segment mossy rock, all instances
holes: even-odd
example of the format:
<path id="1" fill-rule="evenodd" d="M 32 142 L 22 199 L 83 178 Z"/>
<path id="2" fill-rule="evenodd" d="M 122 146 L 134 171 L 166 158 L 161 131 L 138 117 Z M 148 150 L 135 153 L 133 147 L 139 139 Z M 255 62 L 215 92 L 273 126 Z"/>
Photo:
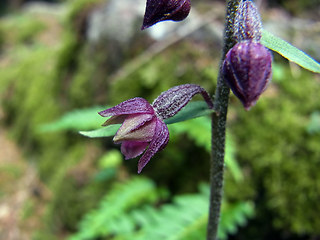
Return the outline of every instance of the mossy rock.
<path id="1" fill-rule="evenodd" d="M 318 173 L 320 169 L 320 152 L 319 148 L 320 134 L 309 134 L 306 129 L 310 115 L 315 111 L 320 109 L 319 97 L 320 85 L 313 74 L 299 69 L 300 75 L 293 76 L 289 68 L 283 67 L 285 78 L 280 81 L 276 77 L 275 81 L 263 95 L 256 105 L 248 112 L 243 110 L 241 104 L 232 97 L 231 111 L 237 111 L 237 117 L 229 123 L 237 143 L 237 157 L 241 164 L 249 170 L 246 176 L 247 181 L 256 191 L 255 198 L 259 198 L 263 195 L 266 201 L 264 206 L 258 205 L 256 209 L 265 208 L 273 213 L 273 226 L 279 229 L 285 229 L 298 234 L 319 234 L 320 224 L 318 214 L 320 210 L 318 202 L 320 197 L 319 186 L 320 179 Z"/>
<path id="2" fill-rule="evenodd" d="M 35 36 L 46 29 L 46 24 L 41 21 L 35 17 L 22 12 L 5 17 L 1 20 L 0 31 L 4 33 L 5 31 L 6 36 L 1 38 L 1 42 L 11 45 L 24 44 L 30 44 L 34 40 Z"/>

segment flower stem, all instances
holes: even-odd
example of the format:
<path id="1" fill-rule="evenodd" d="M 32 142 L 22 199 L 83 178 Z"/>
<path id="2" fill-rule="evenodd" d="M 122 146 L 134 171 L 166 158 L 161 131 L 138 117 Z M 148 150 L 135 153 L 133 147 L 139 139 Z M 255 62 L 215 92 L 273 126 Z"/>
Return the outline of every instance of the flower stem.
<path id="1" fill-rule="evenodd" d="M 220 68 L 215 96 L 214 107 L 215 112 L 212 115 L 212 142 L 211 144 L 212 148 L 210 174 L 210 200 L 209 215 L 207 233 L 207 240 L 218 240 L 217 236 L 220 217 L 220 212 L 222 200 L 223 190 L 224 159 L 225 151 L 226 120 L 227 116 L 229 94 L 230 90 L 223 78 L 222 71 L 222 65 L 226 54 L 235 43 L 233 36 L 233 25 L 236 9 L 240 0 L 227 0 L 227 4 L 226 19 L 224 35 L 222 56 L 220 64 Z"/>

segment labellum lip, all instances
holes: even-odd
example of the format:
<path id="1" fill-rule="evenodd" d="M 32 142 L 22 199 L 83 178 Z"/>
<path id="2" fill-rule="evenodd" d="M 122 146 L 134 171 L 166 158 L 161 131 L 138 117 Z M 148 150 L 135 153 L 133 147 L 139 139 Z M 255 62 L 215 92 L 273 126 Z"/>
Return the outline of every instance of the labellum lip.
<path id="1" fill-rule="evenodd" d="M 143 24 L 141 28 L 141 30 L 143 30 L 161 21 L 171 20 L 174 21 L 181 21 L 185 19 L 188 15 L 190 11 L 191 6 L 190 4 L 190 0 L 147 0 L 146 7 Z"/>
<path id="2" fill-rule="evenodd" d="M 124 140 L 137 140 L 141 141 L 150 142 L 153 136 L 154 123 L 152 124 L 154 116 L 153 114 L 132 114 L 127 117 L 124 121 L 122 125 L 119 129 L 114 137 L 113 141 L 116 142 L 120 142 Z"/>

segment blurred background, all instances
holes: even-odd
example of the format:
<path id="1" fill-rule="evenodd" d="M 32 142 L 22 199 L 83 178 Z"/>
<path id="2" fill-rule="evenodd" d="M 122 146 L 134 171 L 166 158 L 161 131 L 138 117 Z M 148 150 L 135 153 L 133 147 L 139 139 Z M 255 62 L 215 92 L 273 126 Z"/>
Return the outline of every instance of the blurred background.
<path id="1" fill-rule="evenodd" d="M 77 131 L 95 129 L 105 121 L 96 112 L 138 95 L 151 102 L 162 92 L 176 85 L 187 83 L 198 83 L 214 94 L 219 61 L 225 10 L 224 1 L 204 0 L 192 1 L 192 10 L 188 18 L 180 23 L 164 22 L 144 31 L 140 31 L 145 5 L 145 0 L 70 0 L 62 1 L 0 0 L 0 236 L 0 240 L 57 239 L 144 239 L 148 240 L 173 239 L 204 239 L 207 219 L 210 145 L 210 120 L 205 117 L 170 125 L 170 140 L 166 149 L 155 156 L 141 173 L 137 175 L 137 159 L 124 161 L 118 146 L 113 144 L 112 138 L 90 139 L 80 135 Z M 303 69 L 274 53 L 273 80 L 254 108 L 246 112 L 239 101 L 231 94 L 228 118 L 227 150 L 223 208 L 219 236 L 223 239 L 272 239 L 313 240 L 320 239 L 320 76 Z M 320 0 L 263 1 L 256 1 L 263 19 L 264 28 L 288 41 L 320 62 Z"/>

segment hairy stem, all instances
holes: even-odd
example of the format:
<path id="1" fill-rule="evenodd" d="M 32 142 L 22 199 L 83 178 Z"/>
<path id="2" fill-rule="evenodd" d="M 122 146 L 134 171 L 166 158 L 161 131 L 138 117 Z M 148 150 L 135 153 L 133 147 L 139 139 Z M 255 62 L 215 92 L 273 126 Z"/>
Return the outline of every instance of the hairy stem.
<path id="1" fill-rule="evenodd" d="M 220 218 L 220 213 L 223 191 L 224 158 L 225 152 L 226 119 L 227 118 L 228 102 L 230 89 L 226 84 L 223 78 L 222 71 L 222 64 L 226 54 L 235 43 L 233 37 L 233 25 L 236 9 L 239 3 L 239 0 L 227 0 L 227 5 L 225 29 L 224 33 L 222 57 L 220 64 L 220 68 L 215 96 L 214 107 L 215 112 L 212 115 L 212 142 L 211 144 L 212 148 L 210 174 L 210 200 L 209 215 L 207 233 L 207 240 L 217 240 L 218 227 Z"/>

